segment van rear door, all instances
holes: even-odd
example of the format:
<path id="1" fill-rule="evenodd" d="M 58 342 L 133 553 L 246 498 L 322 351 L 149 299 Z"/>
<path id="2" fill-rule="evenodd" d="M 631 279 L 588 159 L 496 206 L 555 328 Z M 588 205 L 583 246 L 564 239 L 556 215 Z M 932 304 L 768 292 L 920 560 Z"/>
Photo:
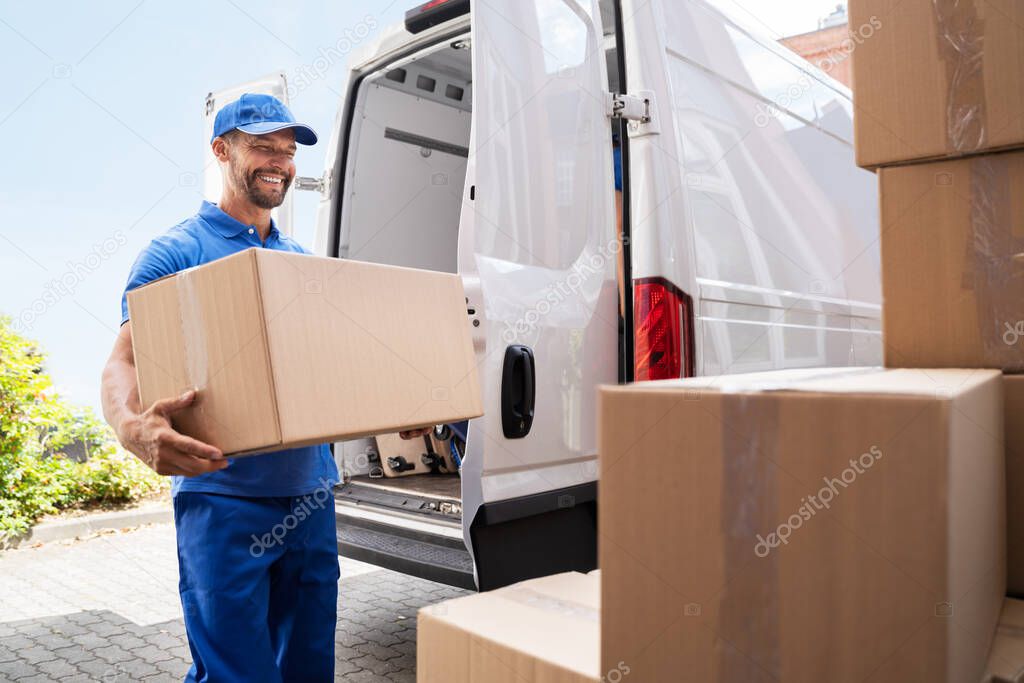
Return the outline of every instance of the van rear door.
<path id="1" fill-rule="evenodd" d="M 596 540 L 593 517 L 596 482 L 596 387 L 617 380 L 618 319 L 615 263 L 618 246 L 615 230 L 611 136 L 605 97 L 607 78 L 600 16 L 596 0 L 472 0 L 473 120 L 465 195 L 460 224 L 458 266 L 467 287 L 468 303 L 479 323 L 475 331 L 486 416 L 471 421 L 463 472 L 463 504 L 467 543 L 475 557 L 480 590 L 533 576 L 593 566 Z"/>
<path id="2" fill-rule="evenodd" d="M 277 72 L 257 79 L 211 92 L 207 95 L 203 112 L 203 128 L 204 132 L 203 145 L 203 168 L 202 188 L 204 199 L 213 203 L 219 202 L 222 189 L 222 180 L 219 165 L 212 152 L 210 145 L 216 113 L 226 104 L 237 99 L 243 94 L 247 93 L 272 95 L 288 105 L 286 76 L 283 72 Z M 292 200 L 293 192 L 289 191 L 281 205 L 271 212 L 279 230 L 288 235 L 292 235 Z"/>

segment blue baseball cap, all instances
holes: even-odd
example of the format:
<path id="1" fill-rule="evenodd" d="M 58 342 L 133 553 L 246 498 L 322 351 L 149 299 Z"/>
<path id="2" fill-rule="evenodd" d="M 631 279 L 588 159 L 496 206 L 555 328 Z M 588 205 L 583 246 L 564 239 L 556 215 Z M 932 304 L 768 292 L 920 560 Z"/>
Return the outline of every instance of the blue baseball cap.
<path id="1" fill-rule="evenodd" d="M 308 125 L 297 123 L 290 109 L 277 98 L 270 95 L 245 93 L 238 99 L 223 106 L 216 115 L 211 142 L 216 138 L 234 129 L 253 135 L 262 135 L 289 128 L 294 130 L 296 144 L 315 145 L 318 139 L 314 130 Z"/>

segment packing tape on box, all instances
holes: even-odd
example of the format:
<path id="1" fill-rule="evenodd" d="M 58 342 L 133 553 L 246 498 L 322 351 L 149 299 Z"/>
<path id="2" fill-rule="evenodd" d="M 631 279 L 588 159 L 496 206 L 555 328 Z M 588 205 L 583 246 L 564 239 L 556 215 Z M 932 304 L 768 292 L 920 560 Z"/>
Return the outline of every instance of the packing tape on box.
<path id="1" fill-rule="evenodd" d="M 977 156 L 970 160 L 970 218 L 971 230 L 966 247 L 963 287 L 974 292 L 980 335 L 987 354 L 1005 370 L 1024 370 L 1024 304 L 1020 295 L 1024 284 L 1024 235 L 1015 235 L 1012 220 L 1013 196 L 1010 157 L 1003 154 Z"/>
<path id="2" fill-rule="evenodd" d="M 195 278 L 196 268 L 190 268 L 177 273 L 177 291 L 184 348 L 185 366 L 189 384 L 184 389 L 194 388 L 198 391 L 206 388 L 208 377 L 208 365 L 207 350 L 201 306 L 194 282 Z"/>
<path id="3" fill-rule="evenodd" d="M 596 623 L 600 622 L 600 610 L 578 602 L 552 596 L 521 585 L 513 585 L 501 591 L 502 598 L 548 612 Z"/>
<path id="4" fill-rule="evenodd" d="M 727 644 L 716 648 L 721 681 L 737 682 L 749 680 L 752 659 L 762 669 L 774 675 L 781 675 L 780 649 L 779 552 L 771 552 L 762 557 L 755 552 L 759 539 L 769 536 L 778 526 L 777 484 L 779 477 L 777 462 L 779 401 L 768 392 L 720 393 L 722 454 L 722 510 L 723 567 L 726 583 L 717 597 L 719 613 L 719 637 Z M 752 571 L 757 573 L 757 580 L 748 580 Z M 779 382 L 771 390 L 784 390 Z"/>
<path id="5" fill-rule="evenodd" d="M 984 22 L 979 18 L 975 5 L 975 0 L 932 0 L 939 52 L 946 68 L 947 102 L 947 148 L 950 153 L 960 154 L 983 149 L 986 140 L 985 117 L 984 52 Z"/>

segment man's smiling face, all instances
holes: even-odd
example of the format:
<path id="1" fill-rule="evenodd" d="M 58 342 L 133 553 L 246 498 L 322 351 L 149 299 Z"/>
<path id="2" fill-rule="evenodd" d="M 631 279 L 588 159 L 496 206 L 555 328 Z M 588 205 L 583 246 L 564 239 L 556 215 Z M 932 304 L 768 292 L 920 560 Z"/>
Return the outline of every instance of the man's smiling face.
<path id="1" fill-rule="evenodd" d="M 237 130 L 226 136 L 228 143 L 228 175 L 237 193 L 259 208 L 271 209 L 281 205 L 295 175 L 294 157 L 296 149 L 294 133 L 290 128 L 262 135 L 250 135 Z"/>

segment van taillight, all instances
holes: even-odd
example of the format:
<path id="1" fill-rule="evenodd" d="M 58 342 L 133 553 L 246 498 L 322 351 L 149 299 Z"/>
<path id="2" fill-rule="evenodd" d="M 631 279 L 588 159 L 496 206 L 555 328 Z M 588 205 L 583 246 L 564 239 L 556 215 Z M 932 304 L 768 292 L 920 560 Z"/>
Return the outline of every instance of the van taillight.
<path id="1" fill-rule="evenodd" d="M 692 299 L 666 280 L 655 277 L 634 280 L 633 287 L 634 292 L 635 348 L 634 380 L 639 381 L 688 377 L 694 375 L 694 359 Z"/>

